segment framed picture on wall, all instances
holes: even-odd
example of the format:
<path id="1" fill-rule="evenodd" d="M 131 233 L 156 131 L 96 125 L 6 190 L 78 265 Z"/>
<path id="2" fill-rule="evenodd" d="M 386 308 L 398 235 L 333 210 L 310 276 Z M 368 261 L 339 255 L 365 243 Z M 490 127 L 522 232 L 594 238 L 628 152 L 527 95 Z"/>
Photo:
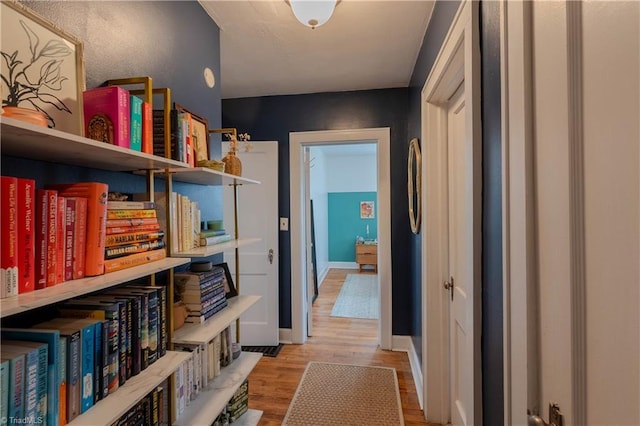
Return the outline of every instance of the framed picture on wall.
<path id="1" fill-rule="evenodd" d="M 360 218 L 363 219 L 371 219 L 375 218 L 375 202 L 373 201 L 361 201 L 360 204 Z"/>
<path id="2" fill-rule="evenodd" d="M 58 130 L 82 136 L 84 132 L 82 93 L 85 89 L 85 80 L 83 56 L 83 45 L 80 39 L 68 33 L 16 1 L 2 1 L 0 8 L 1 23 L 0 48 L 2 53 L 1 80 L 2 106 L 8 116 L 10 107 L 23 108 L 40 111 L 46 118 L 47 126 Z"/>
<path id="3" fill-rule="evenodd" d="M 214 265 L 220 267 L 224 270 L 224 285 L 226 297 L 228 299 L 237 296 L 238 294 L 233 281 L 228 264 L 228 263 L 224 262 L 222 263 Z"/>

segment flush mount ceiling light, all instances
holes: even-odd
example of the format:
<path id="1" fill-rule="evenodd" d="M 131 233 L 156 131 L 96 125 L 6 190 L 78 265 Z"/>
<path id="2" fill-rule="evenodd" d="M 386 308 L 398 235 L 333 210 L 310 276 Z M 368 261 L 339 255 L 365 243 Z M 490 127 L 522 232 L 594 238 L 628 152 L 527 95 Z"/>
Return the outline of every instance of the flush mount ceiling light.
<path id="1" fill-rule="evenodd" d="M 303 24 L 313 29 L 326 23 L 331 17 L 336 6 L 339 1 L 333 0 L 287 0 L 296 18 Z"/>

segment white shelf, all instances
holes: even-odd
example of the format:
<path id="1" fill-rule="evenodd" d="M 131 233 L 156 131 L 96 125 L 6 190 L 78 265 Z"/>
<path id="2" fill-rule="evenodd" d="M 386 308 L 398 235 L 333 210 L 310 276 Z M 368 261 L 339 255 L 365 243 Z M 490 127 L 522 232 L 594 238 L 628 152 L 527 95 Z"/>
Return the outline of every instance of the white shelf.
<path id="1" fill-rule="evenodd" d="M 178 253 L 172 253 L 171 257 L 182 257 L 197 258 L 206 257 L 226 251 L 235 249 L 239 247 L 255 243 L 260 241 L 260 238 L 248 238 L 244 239 L 234 240 L 213 245 L 205 246 Z"/>
<path id="2" fill-rule="evenodd" d="M 136 151 L 97 141 L 69 133 L 43 127 L 1 116 L 1 147 L 2 155 L 14 156 L 63 164 L 93 168 L 111 171 L 129 172 L 138 170 L 175 169 L 188 168 L 187 164 L 173 160 Z"/>
<path id="3" fill-rule="evenodd" d="M 228 306 L 208 319 L 204 324 L 186 324 L 174 332 L 172 342 L 180 344 L 206 344 L 226 328 L 259 300 L 262 296 L 254 295 L 239 295 L 228 300 Z"/>
<path id="4" fill-rule="evenodd" d="M 228 402 L 261 358 L 262 354 L 258 353 L 242 352 L 240 356 L 233 363 L 228 366 L 223 368 L 220 375 L 203 391 L 199 393 L 197 399 L 191 402 L 184 412 L 179 416 L 175 425 L 179 426 L 204 425 L 208 425 L 212 423 Z"/>
<path id="5" fill-rule="evenodd" d="M 260 410 L 248 409 L 240 418 L 233 423 L 236 426 L 257 426 L 263 414 L 263 411 Z"/>
<path id="6" fill-rule="evenodd" d="M 179 366 L 189 358 L 190 353 L 173 351 L 168 351 L 165 355 L 140 373 L 130 379 L 114 393 L 100 401 L 85 413 L 75 418 L 69 425 L 85 425 L 89 426 L 102 425 L 109 425 L 118 419 L 139 402 L 143 397 L 151 392 L 176 370 Z"/>
<path id="7" fill-rule="evenodd" d="M 64 282 L 48 288 L 37 290 L 0 300 L 0 318 L 2 318 L 31 310 L 79 296 L 102 290 L 139 278 L 189 263 L 190 259 L 176 258 L 166 258 L 158 261 L 98 276 Z"/>
<path id="8" fill-rule="evenodd" d="M 204 185 L 216 185 L 227 184 L 231 185 L 238 184 L 260 184 L 260 182 L 252 179 L 241 177 L 207 168 L 203 167 L 197 167 L 193 168 L 175 168 L 167 170 L 168 172 L 173 174 L 173 180 L 183 182 Z"/>

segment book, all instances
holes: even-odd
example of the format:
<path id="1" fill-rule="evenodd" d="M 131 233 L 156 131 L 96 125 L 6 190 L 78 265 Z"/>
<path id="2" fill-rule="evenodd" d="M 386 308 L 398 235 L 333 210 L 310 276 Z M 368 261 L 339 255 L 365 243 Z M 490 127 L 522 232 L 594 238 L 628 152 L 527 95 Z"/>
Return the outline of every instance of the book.
<path id="1" fill-rule="evenodd" d="M 136 210 L 155 209 L 155 202 L 149 201 L 113 201 L 109 200 L 107 203 L 107 210 Z"/>
<path id="2" fill-rule="evenodd" d="M 35 207 L 35 180 L 22 178 L 17 178 L 17 184 L 18 204 L 17 209 L 18 229 L 17 227 L 18 249 L 18 294 L 30 292 L 35 289 L 35 224 L 36 226 L 35 217 L 36 212 Z"/>
<path id="3" fill-rule="evenodd" d="M 100 275 L 104 273 L 104 260 L 106 217 L 106 206 L 108 190 L 108 184 L 97 182 L 77 182 L 79 183 L 52 185 L 47 188 L 58 190 L 59 195 L 67 197 L 83 197 L 87 198 L 87 218 L 86 223 L 85 258 L 85 276 L 92 276 Z"/>
<path id="4" fill-rule="evenodd" d="M 75 215 L 73 231 L 72 267 L 72 279 L 79 279 L 84 278 L 85 274 L 86 260 L 86 248 L 87 218 L 87 213 L 88 199 L 83 197 L 67 197 L 68 202 L 73 199 L 75 202 Z"/>
<path id="5" fill-rule="evenodd" d="M 152 111 L 152 106 L 147 102 L 142 102 L 142 152 L 150 154 L 153 154 L 153 134 Z"/>
<path id="6" fill-rule="evenodd" d="M 132 95 L 130 97 L 130 149 L 137 151 L 142 151 L 142 99 L 136 96 Z"/>
<path id="7" fill-rule="evenodd" d="M 63 240 L 64 244 L 63 276 L 63 281 L 68 281 L 73 279 L 73 251 L 74 231 L 76 215 L 76 198 L 72 197 L 67 197 L 65 202 L 64 225 L 64 236 Z"/>
<path id="8" fill-rule="evenodd" d="M 62 380 L 60 362 L 60 332 L 56 330 L 13 328 L 4 328 L 0 330 L 2 340 L 22 340 L 45 343 L 48 345 L 47 359 L 48 357 L 47 372 L 47 424 L 58 424 L 59 420 L 59 406 L 61 386 Z"/>
<path id="9" fill-rule="evenodd" d="M 217 244 L 229 241 L 233 238 L 230 234 L 225 234 L 223 235 L 213 236 L 204 238 L 200 238 L 200 246 L 208 246 Z"/>
<path id="10" fill-rule="evenodd" d="M 106 228 L 117 227 L 131 227 L 149 225 L 154 225 L 159 223 L 157 218 L 125 218 L 121 219 L 107 219 L 106 224 Z"/>
<path id="11" fill-rule="evenodd" d="M 200 234 L 200 238 L 204 238 L 218 236 L 227 234 L 227 232 L 223 229 L 219 230 L 201 230 L 199 236 Z"/>
<path id="12" fill-rule="evenodd" d="M 133 289 L 141 288 L 145 290 L 156 290 L 158 297 L 158 358 L 165 356 L 168 345 L 168 322 L 169 322 L 167 309 L 168 305 L 167 292 L 167 287 L 159 285 L 150 285 L 148 286 L 129 286 L 125 288 L 135 288 Z"/>
<path id="13" fill-rule="evenodd" d="M 105 246 L 108 247 L 120 246 L 134 243 L 138 243 L 152 241 L 164 238 L 164 231 L 160 230 L 158 231 L 147 231 L 137 232 L 122 234 L 113 234 L 106 236 L 105 241 Z"/>
<path id="14" fill-rule="evenodd" d="M 57 251 L 56 262 L 56 284 L 62 283 L 65 279 L 66 239 L 66 198 L 62 196 L 59 196 L 57 201 L 56 224 L 56 247 Z"/>
<path id="15" fill-rule="evenodd" d="M 46 343 L 17 340 L 2 340 L 2 347 L 3 354 L 20 353 L 25 353 L 25 417 L 31 424 L 35 423 L 40 419 L 44 419 L 47 413 L 47 380 L 48 346 Z"/>
<path id="16" fill-rule="evenodd" d="M 25 354 L 4 353 L 4 348 L 0 348 L 0 356 L 3 361 L 8 361 L 9 367 L 8 390 L 8 417 L 18 418 L 22 419 L 25 415 L 24 387 L 25 385 Z"/>
<path id="17" fill-rule="evenodd" d="M 129 255 L 119 258 L 106 260 L 104 263 L 105 268 L 105 272 L 113 272 L 156 261 L 166 258 L 166 251 L 163 249 L 158 249 Z"/>
<path id="18" fill-rule="evenodd" d="M 152 231 L 156 231 L 160 230 L 160 225 L 157 223 L 153 224 L 141 225 L 135 226 L 113 227 L 106 227 L 106 235 L 120 234 L 138 232 L 146 231 L 147 232 Z"/>
<path id="19" fill-rule="evenodd" d="M 2 359 L 0 362 L 0 419 L 8 419 L 9 392 L 10 361 L 6 359 Z"/>
<path id="20" fill-rule="evenodd" d="M 147 300 L 148 336 L 148 364 L 151 365 L 158 359 L 159 340 L 161 320 L 160 315 L 160 302 L 159 292 L 157 287 L 143 286 L 128 286 L 124 287 L 133 294 L 146 295 Z"/>
<path id="21" fill-rule="evenodd" d="M 117 246 L 111 247 L 107 247 L 105 255 L 105 259 L 112 259 L 122 257 L 131 254 L 137 253 L 164 248 L 165 244 L 164 240 L 156 240 L 152 241 L 148 241 Z"/>
<path id="22" fill-rule="evenodd" d="M 118 209 L 114 210 L 107 210 L 107 220 L 120 219 L 145 218 L 156 218 L 156 209 Z"/>
<path id="23" fill-rule="evenodd" d="M 143 296 L 128 293 L 125 288 L 123 289 L 110 290 L 96 297 L 104 301 L 126 301 L 127 305 L 128 317 L 127 330 L 130 334 L 127 346 L 127 373 L 129 377 L 137 375 L 141 370 L 141 319 L 141 297 Z"/>
<path id="24" fill-rule="evenodd" d="M 36 192 L 37 213 L 35 242 L 36 240 L 35 288 L 40 289 L 55 285 L 57 253 L 56 246 L 56 224 L 57 202 L 58 194 L 56 190 L 48 189 L 38 189 Z"/>
<path id="25" fill-rule="evenodd" d="M 118 86 L 105 86 L 87 90 L 83 92 L 83 103 L 85 126 L 85 137 L 125 148 L 130 148 L 130 96 L 128 91 Z"/>
<path id="26" fill-rule="evenodd" d="M 1 292 L 0 297 L 4 298 L 17 295 L 19 290 L 18 278 L 19 274 L 18 267 L 18 220 L 17 216 L 18 210 L 18 198 L 17 177 L 1 176 L 1 183 L 0 191 L 1 203 L 1 209 L 0 230 L 2 234 L 0 249 L 0 268 Z"/>
<path id="27" fill-rule="evenodd" d="M 59 422 L 60 426 L 66 425 L 67 421 L 66 407 L 67 405 L 67 384 L 68 370 L 67 366 L 68 360 L 68 337 L 60 335 L 59 355 L 60 361 L 60 375 L 61 379 L 60 383 L 59 404 Z"/>

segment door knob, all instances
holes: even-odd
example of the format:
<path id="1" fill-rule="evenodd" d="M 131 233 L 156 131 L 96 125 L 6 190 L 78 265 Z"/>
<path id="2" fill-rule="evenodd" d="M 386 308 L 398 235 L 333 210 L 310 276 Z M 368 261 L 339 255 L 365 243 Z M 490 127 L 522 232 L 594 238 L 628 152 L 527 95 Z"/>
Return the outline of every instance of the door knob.
<path id="1" fill-rule="evenodd" d="M 449 281 L 444 281 L 443 285 L 445 289 L 450 291 L 451 295 L 451 299 L 453 302 L 454 294 L 454 278 L 452 277 L 451 276 Z"/>
<path id="2" fill-rule="evenodd" d="M 269 248 L 268 257 L 270 264 L 273 264 L 274 252 L 274 250 Z"/>

